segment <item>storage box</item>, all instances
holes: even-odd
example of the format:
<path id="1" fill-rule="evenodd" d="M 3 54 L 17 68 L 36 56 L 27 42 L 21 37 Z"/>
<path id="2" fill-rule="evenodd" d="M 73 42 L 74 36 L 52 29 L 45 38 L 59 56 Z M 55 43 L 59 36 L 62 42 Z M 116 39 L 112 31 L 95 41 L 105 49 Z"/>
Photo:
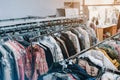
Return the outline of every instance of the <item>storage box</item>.
<path id="1" fill-rule="evenodd" d="M 60 17 L 64 17 L 62 16 L 69 17 L 78 17 L 79 16 L 79 12 L 78 8 L 60 8 L 58 9 L 57 10 L 57 16 Z"/>

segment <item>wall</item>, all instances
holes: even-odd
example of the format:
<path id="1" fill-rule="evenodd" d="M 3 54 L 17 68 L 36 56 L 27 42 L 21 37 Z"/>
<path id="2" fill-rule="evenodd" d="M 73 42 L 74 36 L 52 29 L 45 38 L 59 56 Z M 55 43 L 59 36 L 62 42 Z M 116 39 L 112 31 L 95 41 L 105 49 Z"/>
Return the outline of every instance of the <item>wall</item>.
<path id="1" fill-rule="evenodd" d="M 64 7 L 64 0 L 0 0 L 0 19 L 12 18 L 16 18 L 17 16 L 17 18 L 21 17 L 30 16 L 44 16 L 42 17 L 49 15 L 55 15 L 56 13 L 56 8 Z"/>

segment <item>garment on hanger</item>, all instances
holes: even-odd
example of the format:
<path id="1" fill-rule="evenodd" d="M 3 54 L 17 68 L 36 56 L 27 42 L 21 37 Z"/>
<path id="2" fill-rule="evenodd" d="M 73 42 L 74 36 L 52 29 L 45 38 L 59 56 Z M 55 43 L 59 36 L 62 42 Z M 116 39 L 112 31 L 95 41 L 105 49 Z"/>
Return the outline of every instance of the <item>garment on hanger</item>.
<path id="1" fill-rule="evenodd" d="M 48 49 L 49 47 L 53 56 L 54 62 L 60 61 L 64 59 L 63 58 L 62 52 L 60 48 L 53 37 L 49 36 L 44 36 L 43 39 L 39 39 L 40 44 L 42 44 L 48 47 Z"/>
<path id="2" fill-rule="evenodd" d="M 64 63 L 54 63 L 54 64 L 48 74 L 42 75 L 44 76 L 39 77 L 39 80 L 45 80 L 45 78 L 48 79 L 48 76 L 50 80 L 59 80 L 58 79 L 57 77 L 61 78 L 60 79 L 61 80 L 65 79 L 65 80 L 69 80 L 70 79 L 71 80 L 95 80 L 97 79 L 87 73 L 85 70 L 86 69 L 83 69 L 80 65 L 72 63 L 73 64 L 69 64 L 69 63 L 70 62 L 66 63 L 62 62 Z M 57 72 L 61 73 L 63 76 L 61 76 L 58 76 L 58 74 L 55 79 L 54 78 L 55 76 L 53 74 L 57 73 L 55 74 L 59 73 Z M 64 76 L 66 76 L 66 77 L 63 78 L 63 77 Z M 71 77 L 70 76 L 70 75 L 73 76 Z M 70 78 L 68 79 L 68 77 L 70 77 Z M 70 74 L 69 76 L 68 74 L 69 74 Z M 67 67 L 64 67 L 65 66 Z"/>
<path id="3" fill-rule="evenodd" d="M 50 50 L 47 46 L 42 45 L 38 42 L 34 42 L 33 44 L 37 44 L 38 45 L 43 49 L 44 49 L 45 54 L 48 67 L 49 69 L 51 67 L 52 63 L 54 63 L 52 54 Z"/>
<path id="4" fill-rule="evenodd" d="M 106 51 L 107 56 L 108 54 L 109 60 L 111 60 L 115 66 L 119 69 L 120 69 L 120 57 L 119 59 L 120 51 L 119 53 L 120 49 L 119 43 L 118 45 L 115 41 L 111 40 L 112 41 L 107 41 L 103 44 L 99 45 L 99 48 L 103 50 L 104 50 L 104 55 Z"/>
<path id="5" fill-rule="evenodd" d="M 58 37 L 54 37 L 57 42 L 57 43 L 60 47 L 62 51 L 62 53 L 64 57 L 64 59 L 67 59 L 69 56 L 69 54 L 64 41 Z"/>
<path id="6" fill-rule="evenodd" d="M 71 74 L 67 74 L 55 72 L 53 73 L 51 73 L 44 76 L 43 78 L 39 78 L 39 80 L 77 80 L 75 79 L 74 79 L 72 75 Z"/>
<path id="7" fill-rule="evenodd" d="M 109 59 L 105 56 L 104 55 L 101 51 L 97 50 L 91 50 L 89 51 L 88 51 L 85 53 L 79 56 L 80 57 L 87 57 L 95 64 L 99 66 L 104 67 L 115 70 L 117 70 L 117 69 Z"/>
<path id="8" fill-rule="evenodd" d="M 75 48 L 74 45 L 70 39 L 68 34 L 66 33 L 61 33 L 60 39 L 62 39 L 64 41 L 68 51 L 69 55 L 70 56 L 71 56 L 77 53 Z"/>
<path id="9" fill-rule="evenodd" d="M 3 80 L 3 75 L 2 77 L 3 72 L 2 67 L 2 59 L 1 61 L 2 57 L 2 53 L 0 51 L 0 61 L 1 59 L 0 64 L 0 80 Z"/>
<path id="10" fill-rule="evenodd" d="M 79 27 L 76 27 L 79 32 L 84 36 L 85 44 L 85 48 L 89 48 L 90 46 L 90 41 L 88 33 L 83 29 Z"/>
<path id="11" fill-rule="evenodd" d="M 101 80 L 120 80 L 120 76 L 112 73 L 106 72 L 105 72 L 101 78 Z"/>
<path id="12" fill-rule="evenodd" d="M 56 73 L 54 71 L 56 70 L 51 70 L 52 74 L 50 73 L 49 72 L 49 71 L 54 64 L 54 63 L 58 62 L 58 63 L 69 57 L 78 53 L 80 53 L 80 51 L 91 46 L 90 44 L 92 44 L 92 41 L 90 41 L 89 33 L 84 29 L 81 28 L 78 26 L 79 28 L 73 28 L 70 30 L 60 32 L 59 35 L 46 35 L 33 40 L 31 44 L 30 38 L 32 38 L 37 35 L 35 34 L 28 33 L 27 35 L 20 36 L 16 36 L 11 40 L 7 40 L 1 44 L 0 45 L 1 46 L 0 51 L 0 72 L 0 76 L 2 80 L 38 80 L 42 76 L 45 74 L 47 74 L 51 76 L 49 79 L 55 80 L 59 79 L 74 80 L 78 80 L 80 79 L 85 80 L 83 79 L 90 80 L 94 80 L 96 79 L 92 77 L 95 76 L 96 76 L 99 71 L 94 67 L 94 68 L 96 75 L 94 74 L 91 75 L 91 71 L 90 68 L 88 66 L 92 66 L 91 65 L 87 65 L 87 66 L 90 69 L 88 70 L 87 71 L 83 68 L 79 66 L 81 65 L 75 64 L 71 65 L 67 65 L 68 67 L 67 75 L 62 69 L 60 70 L 56 68 L 57 71 L 61 71 Z M 5 59 L 8 64 L 4 67 L 3 68 Z M 48 79 L 48 77 L 44 77 L 44 79 Z M 76 30 L 79 29 L 81 30 Z M 60 72 L 63 71 L 62 73 Z M 85 63 L 87 64 L 87 62 Z M 3 71 L 3 75 L 2 73 Z M 82 71 L 84 72 L 81 72 Z M 7 76 L 9 77 L 6 77 Z"/>
<path id="13" fill-rule="evenodd" d="M 107 54 L 105 50 L 101 49 L 100 49 L 107 58 L 117 67 L 119 66 L 119 62 L 115 59 L 111 59 L 108 54 Z"/>
<path id="14" fill-rule="evenodd" d="M 6 55 L 7 53 L 9 55 L 8 58 L 5 59 L 11 59 L 10 62 L 8 60 L 6 64 L 8 64 L 9 68 L 7 69 L 12 70 L 14 70 L 9 72 L 9 70 L 8 73 L 12 74 L 11 75 L 12 77 L 12 75 L 15 77 L 11 78 L 10 79 L 10 75 L 9 77 L 6 77 L 5 75 L 7 75 L 7 73 L 5 74 L 5 72 L 2 73 L 4 74 L 4 79 L 2 80 L 6 80 L 6 78 L 9 78 L 9 80 L 12 79 L 10 80 L 15 80 L 13 79 L 17 80 L 15 79 L 20 80 L 24 80 L 24 60 L 23 62 L 24 58 L 23 60 L 25 53 L 25 48 L 21 45 L 15 41 L 9 41 L 11 40 L 7 41 L 0 45 L 2 46 L 5 47 L 1 49 L 5 49 L 3 50 L 8 52 L 5 52 Z M 11 68 L 9 64 L 13 65 L 12 66 Z M 8 70 L 6 69 L 4 68 L 3 70 Z M 3 53 L 5 53 L 4 52 L 0 52 Z M 4 60 L 4 55 L 3 58 Z"/>
<path id="15" fill-rule="evenodd" d="M 1 72 L 2 70 L 1 76 L 1 80 L 18 80 L 19 78 L 18 73 L 17 75 L 18 71 L 17 73 L 17 67 L 15 66 L 17 66 L 15 62 L 15 58 L 14 60 L 15 56 L 14 57 L 13 52 L 8 49 L 10 51 L 7 51 L 1 44 L 0 47 L 1 59 L 0 57 L 1 65 Z M 14 66 L 13 67 L 13 65 L 14 65 Z"/>
<path id="16" fill-rule="evenodd" d="M 81 50 L 80 49 L 79 40 L 78 42 L 78 37 L 70 31 L 66 31 L 67 35 L 68 33 L 69 38 L 72 42 L 76 51 L 76 53 L 80 53 Z"/>
<path id="17" fill-rule="evenodd" d="M 16 63 L 17 65 L 18 75 L 21 75 L 19 76 L 20 80 L 24 80 L 24 63 L 23 58 L 26 52 L 25 53 L 25 49 L 22 45 L 15 41 L 8 41 L 4 43 L 10 50 L 12 50 L 15 56 L 15 60 L 18 61 Z"/>
<path id="18" fill-rule="evenodd" d="M 83 35 L 79 33 L 75 28 L 71 28 L 71 32 L 77 35 L 79 42 L 79 43 L 81 50 L 85 49 L 85 41 L 83 37 L 85 36 L 81 36 Z"/>
<path id="19" fill-rule="evenodd" d="M 45 74 L 48 70 L 48 66 L 46 60 L 45 53 L 43 49 L 38 45 L 35 45 L 35 43 L 31 49 L 31 46 L 29 46 L 26 50 L 27 53 L 25 57 L 25 62 L 26 60 L 25 65 L 25 72 L 28 79 L 29 80 L 37 80 L 38 76 Z M 33 51 L 34 52 L 31 51 L 32 49 Z"/>
<path id="20" fill-rule="evenodd" d="M 96 34 L 94 30 L 87 25 L 83 25 L 81 28 L 85 30 L 86 30 L 87 34 L 88 33 L 90 40 L 90 44 L 91 46 L 96 44 L 98 41 L 96 37 Z"/>
<path id="21" fill-rule="evenodd" d="M 79 65 L 84 69 L 85 69 L 88 74 L 92 76 L 97 76 L 98 74 L 99 69 L 98 71 L 99 68 L 94 67 L 91 63 L 90 65 L 90 61 L 88 61 L 84 58 L 85 59 L 79 59 L 78 61 L 78 65 Z M 89 62 L 89 63 L 88 64 L 88 62 Z"/>

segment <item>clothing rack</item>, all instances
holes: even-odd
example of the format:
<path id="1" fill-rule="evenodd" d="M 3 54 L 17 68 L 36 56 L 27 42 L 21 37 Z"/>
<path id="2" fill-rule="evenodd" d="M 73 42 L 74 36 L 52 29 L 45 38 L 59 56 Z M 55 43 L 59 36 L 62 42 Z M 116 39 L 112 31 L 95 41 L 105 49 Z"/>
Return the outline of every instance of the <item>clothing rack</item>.
<path id="1" fill-rule="evenodd" d="M 32 42 L 32 41 L 38 38 L 45 36 L 52 35 L 52 34 L 61 32 L 67 30 L 69 30 L 72 26 L 71 27 L 67 27 L 67 28 L 56 31 L 51 32 L 47 34 L 45 34 L 38 36 L 35 37 L 30 39 L 31 44 Z"/>
<path id="2" fill-rule="evenodd" d="M 50 18 L 38 19 L 33 19 L 29 20 L 31 19 L 21 21 L 17 21 L 17 20 L 9 22 L 0 22 L 0 27 L 4 28 L 7 27 L 20 26 L 22 26 L 32 24 L 37 24 L 38 25 L 42 23 L 46 22 L 50 21 L 48 22 L 57 21 L 65 20 L 72 19 L 81 19 L 78 17 L 58 17 L 54 18 Z"/>
<path id="3" fill-rule="evenodd" d="M 49 30 L 48 28 L 49 32 L 50 33 L 48 33 L 38 36 L 35 37 L 30 39 L 31 46 L 32 48 L 32 44 L 33 40 L 37 40 L 36 39 L 44 36 L 53 35 L 54 33 L 58 33 L 64 31 L 69 30 L 74 26 L 72 25 L 71 24 L 75 23 L 77 23 L 77 25 L 81 23 L 81 19 L 77 19 L 77 22 L 76 20 L 74 21 L 75 20 L 70 20 L 70 22 L 64 22 L 61 24 L 65 26 L 62 27 L 64 28 L 56 31 L 54 31 L 50 32 L 50 28 Z M 71 25 L 67 27 L 64 27 L 67 25 L 65 24 L 69 24 Z M 76 25 L 75 24 L 75 26 L 76 26 Z M 31 52 L 32 52 L 32 51 L 31 50 Z"/>
<path id="4" fill-rule="evenodd" d="M 49 19 L 35 20 L 30 22 L 26 22 L 18 24 L 19 23 L 15 24 L 2 26 L 0 28 L 0 35 L 4 33 L 4 34 L 18 31 L 18 32 L 22 30 L 27 30 L 32 29 L 33 30 L 37 28 L 38 29 L 39 29 L 41 30 L 36 32 L 38 32 L 42 31 L 41 28 L 47 28 L 48 31 L 50 27 L 51 30 L 52 27 L 50 26 L 54 26 L 53 27 L 57 25 L 69 25 L 74 24 L 72 25 L 76 24 L 80 24 L 81 23 L 81 19 L 77 17 L 78 18 L 67 18 L 63 17 L 65 18 L 53 18 Z M 73 59 L 77 57 L 81 54 L 82 54 L 87 51 L 93 48 L 94 48 L 99 45 L 103 43 L 108 40 L 109 40 L 114 37 L 120 34 L 120 33 L 115 34 L 117 35 L 112 36 L 101 42 L 96 44 L 96 45 L 93 46 L 80 52 L 81 53 L 77 53 L 77 54 L 72 56 L 67 59 L 68 60 Z M 32 42 L 32 41 L 36 39 L 37 38 L 48 35 L 53 35 L 51 34 L 57 33 L 62 31 L 66 31 L 63 29 L 61 30 L 50 32 L 46 34 L 35 37 L 30 39 L 31 44 Z M 103 69 L 106 71 L 112 72 L 117 74 L 120 75 L 120 71 L 116 71 L 109 69 Z M 67 27 L 66 30 L 69 30 L 72 26 L 71 27 Z M 6 28 L 5 30 L 3 29 Z M 10 28 L 12 29 L 9 29 Z"/>
<path id="5" fill-rule="evenodd" d="M 60 25 L 69 25 L 78 24 L 82 22 L 82 21 L 78 16 L 77 18 L 75 17 L 70 18 L 64 17 L 60 18 L 62 17 L 58 18 L 56 18 L 42 19 L 38 20 L 40 21 L 37 20 L 36 22 L 22 23 L 10 25 L 2 26 L 0 26 L 0 34 L 3 35 L 7 33 L 18 32 L 27 30 L 27 31 L 31 30 L 35 31 L 37 28 L 37 32 L 39 30 L 40 31 L 47 28 L 48 29 L 52 27 L 54 27 Z"/>
<path id="6" fill-rule="evenodd" d="M 68 30 L 74 26 L 72 25 L 78 25 L 82 23 L 84 21 L 78 17 L 76 18 L 77 17 L 70 18 L 66 18 L 68 17 L 64 18 L 66 17 L 59 17 L 61 18 L 57 18 L 49 19 L 46 21 L 46 19 L 43 21 L 49 22 L 48 23 L 48 24 L 44 26 L 51 26 L 49 25 L 54 26 L 53 28 L 57 25 L 64 25 L 62 26 L 66 29 L 65 30 L 63 29 L 56 31 L 52 31 L 51 33 L 49 28 L 48 27 L 49 33 L 38 36 L 35 37 L 30 39 L 31 44 L 32 42 L 32 41 L 40 37 L 54 34 L 54 33 L 58 33 L 63 31 Z M 70 26 L 65 28 L 66 25 L 70 25 Z M 54 22 L 55 20 L 55 24 Z M 50 24 L 50 22 L 51 22 L 51 23 Z"/>
<path id="7" fill-rule="evenodd" d="M 46 23 L 50 25 L 54 23 L 55 25 L 58 24 L 59 25 L 64 23 L 72 23 L 73 22 L 74 23 L 75 21 L 77 22 L 77 21 L 79 22 L 81 20 L 82 23 L 82 20 L 78 17 L 67 18 L 67 17 L 59 17 L 59 18 L 45 18 L 45 19 L 37 19 L 37 20 L 32 20 L 32 21 L 25 22 L 25 21 L 19 23 L 19 22 L 16 22 L 15 23 L 14 22 L 10 24 L 4 23 L 4 24 L 0 23 L 0 30 L 1 28 L 9 28 L 10 27 L 11 28 L 12 27 L 12 28 L 17 26 L 19 28 L 20 26 L 24 26 L 24 27 L 27 26 L 27 25 L 30 26 L 31 25 L 32 26 L 33 25 L 34 26 L 34 25 L 37 25 L 38 26 L 42 24 L 46 24 Z M 78 20 L 79 20 L 79 21 Z M 56 23 L 55 22 L 56 22 Z M 45 25 L 46 26 L 46 25 Z"/>
<path id="8" fill-rule="evenodd" d="M 84 50 L 79 53 L 76 54 L 72 56 L 65 60 L 69 60 L 74 59 L 80 57 L 78 56 L 94 48 L 108 40 L 110 40 L 119 35 L 120 35 L 120 32 L 106 39 L 101 42 L 100 42 L 95 45 L 91 46 L 91 47 Z M 113 73 L 120 75 L 120 71 L 118 71 L 114 70 L 105 68 L 104 67 L 103 72 L 107 71 Z"/>
<path id="9" fill-rule="evenodd" d="M 35 19 L 39 19 L 43 17 L 35 16 L 26 16 L 28 17 L 17 18 L 13 18 L 0 20 L 0 22 L 1 22 L 14 21 L 23 20 L 26 21 L 24 20 Z"/>
<path id="10" fill-rule="evenodd" d="M 77 54 L 72 56 L 68 58 L 68 60 L 73 59 L 74 59 L 85 52 L 87 52 L 89 50 L 94 48 L 108 40 L 110 40 L 119 35 L 120 35 L 120 32 L 116 34 L 108 38 L 107 38 L 101 42 L 98 43 L 92 46 L 91 47 L 84 50 L 79 53 L 77 53 Z"/>

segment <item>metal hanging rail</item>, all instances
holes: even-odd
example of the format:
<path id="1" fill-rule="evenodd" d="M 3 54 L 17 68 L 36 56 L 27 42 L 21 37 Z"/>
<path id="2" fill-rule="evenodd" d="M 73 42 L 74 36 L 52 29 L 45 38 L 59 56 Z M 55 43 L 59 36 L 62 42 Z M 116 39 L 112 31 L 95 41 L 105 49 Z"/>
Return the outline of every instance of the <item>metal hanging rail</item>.
<path id="1" fill-rule="evenodd" d="M 76 19 L 80 17 L 55 17 L 57 18 L 52 18 L 38 19 L 30 20 L 20 21 L 6 22 L 0 22 L 0 28 L 3 27 L 10 27 L 18 25 L 22 25 L 33 24 L 40 24 L 41 22 L 52 21 L 60 20 L 71 19 Z"/>
<path id="2" fill-rule="evenodd" d="M 81 22 L 81 19 L 77 18 L 67 18 L 63 17 L 65 18 L 60 19 L 62 18 L 57 18 L 43 19 L 39 21 L 39 25 L 37 22 L 28 22 L 31 24 L 25 23 L 21 24 L 17 24 L 11 25 L 0 27 L 0 34 L 4 34 L 12 32 L 18 32 L 24 30 L 32 30 L 37 29 L 42 30 L 46 28 L 52 27 L 53 26 L 62 25 L 66 25 L 74 23 L 76 24 L 77 22 L 77 24 Z"/>
<path id="3" fill-rule="evenodd" d="M 23 21 L 31 19 L 38 19 L 43 18 L 45 17 L 33 16 L 26 16 L 28 17 L 16 18 L 4 19 L 0 20 L 0 24 L 1 22 L 14 21 L 23 20 Z"/>

